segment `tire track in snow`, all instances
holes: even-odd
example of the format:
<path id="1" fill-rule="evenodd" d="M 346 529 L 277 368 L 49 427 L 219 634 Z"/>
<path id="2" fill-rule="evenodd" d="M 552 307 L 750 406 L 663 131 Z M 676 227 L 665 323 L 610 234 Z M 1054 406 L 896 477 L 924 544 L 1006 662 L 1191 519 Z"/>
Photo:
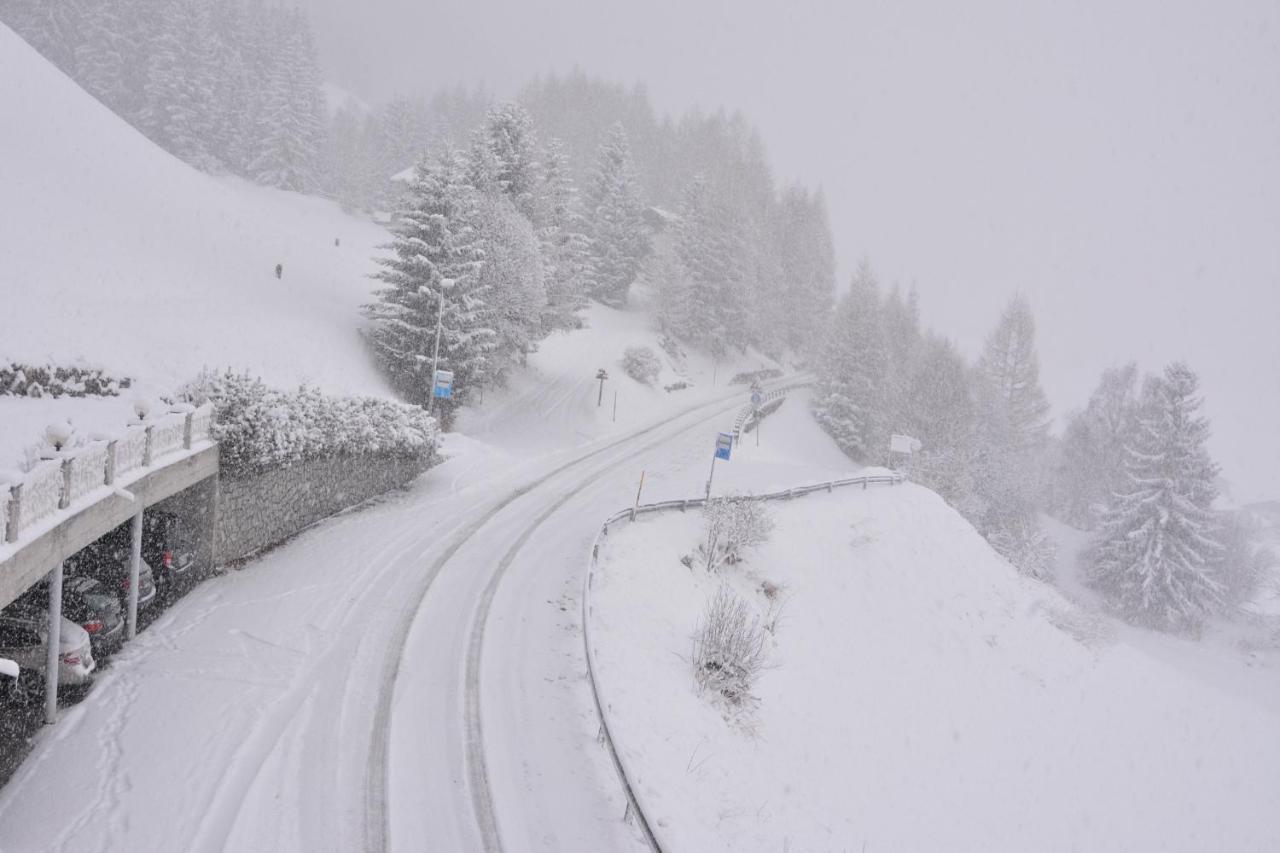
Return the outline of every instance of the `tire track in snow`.
<path id="1" fill-rule="evenodd" d="M 713 412 L 701 416 L 675 433 L 691 429 L 737 408 L 741 391 L 736 391 L 687 409 L 563 463 L 509 493 L 454 536 L 441 554 L 421 577 L 419 585 L 405 599 L 396 622 L 392 647 L 395 651 L 388 655 L 373 727 L 366 791 L 366 850 L 388 853 L 390 841 L 390 817 L 387 805 L 392 702 L 409 634 L 419 610 L 437 576 L 462 548 L 493 519 L 514 502 L 562 474 L 629 443 L 712 408 Z M 467 662 L 466 696 L 468 772 L 476 820 L 486 851 L 502 851 L 483 756 L 478 691 L 480 650 L 487 613 L 503 573 L 521 547 L 546 518 L 570 499 L 580 487 L 603 477 L 619 465 L 671 439 L 668 434 L 613 461 L 562 496 L 521 535 L 515 548 L 505 557 L 485 593 L 472 629 Z"/>

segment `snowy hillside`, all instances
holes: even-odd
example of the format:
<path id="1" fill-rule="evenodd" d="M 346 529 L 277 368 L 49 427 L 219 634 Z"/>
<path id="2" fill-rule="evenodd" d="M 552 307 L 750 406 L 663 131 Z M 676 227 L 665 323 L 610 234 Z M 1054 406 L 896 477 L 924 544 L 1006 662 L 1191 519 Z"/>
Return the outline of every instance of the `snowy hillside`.
<path id="1" fill-rule="evenodd" d="M 720 574 L 768 618 L 761 582 L 777 584 L 783 604 L 769 664 L 755 687 L 760 707 L 734 724 L 695 691 L 690 660 L 694 628 L 720 580 L 679 563 L 701 538 L 701 513 L 657 515 L 611 533 L 604 548 L 594 603 L 602 686 L 612 711 L 614 735 L 637 776 L 650 821 L 671 850 L 1134 850 L 1274 849 L 1280 841 L 1280 824 L 1271 805 L 1280 786 L 1280 694 L 1275 653 L 1206 646 L 1120 626 L 1070 603 L 1050 588 L 1019 576 L 937 495 L 911 484 L 814 496 L 773 506 L 778 526 L 769 544 Z"/>
<path id="2" fill-rule="evenodd" d="M 0 183 L 4 196 L 0 221 L 0 359 L 67 364 L 79 359 L 165 390 L 207 366 L 246 367 L 273 383 L 288 385 L 306 380 L 332 391 L 380 393 L 385 387 L 358 335 L 358 310 L 371 291 L 369 258 L 388 235 L 374 224 L 344 214 L 330 202 L 200 173 L 155 146 L 70 81 L 7 28 L 0 26 Z M 283 278 L 275 279 L 275 265 L 283 264 Z"/>

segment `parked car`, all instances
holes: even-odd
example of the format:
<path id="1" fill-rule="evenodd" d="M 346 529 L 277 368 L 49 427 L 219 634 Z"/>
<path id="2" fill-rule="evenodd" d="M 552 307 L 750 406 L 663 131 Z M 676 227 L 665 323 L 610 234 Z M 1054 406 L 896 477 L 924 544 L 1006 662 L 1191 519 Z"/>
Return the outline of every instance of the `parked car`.
<path id="1" fill-rule="evenodd" d="M 127 524 L 123 528 L 118 528 L 75 554 L 64 565 L 68 576 L 83 576 L 95 579 L 114 592 L 123 608 L 127 608 L 130 583 L 131 549 L 131 535 Z M 156 598 L 156 586 L 152 566 L 145 557 L 145 539 L 144 535 L 144 558 L 139 565 L 139 582 L 138 605 L 140 612 L 146 609 Z"/>
<path id="2" fill-rule="evenodd" d="M 90 638 L 95 656 L 104 657 L 122 644 L 125 624 L 123 609 L 116 595 L 97 580 L 84 575 L 68 575 L 63 578 L 62 593 L 62 615 L 79 626 Z M 32 614 L 39 612 L 48 613 L 50 586 L 46 579 L 25 592 L 3 612 L 17 611 Z"/>
<path id="3" fill-rule="evenodd" d="M 153 593 L 158 590 L 160 599 L 168 600 L 195 575 L 196 549 L 190 530 L 177 514 L 162 510 L 148 510 L 144 514 L 141 554 L 143 567 L 140 571 L 139 608 L 143 609 L 153 601 Z M 69 570 L 88 574 L 122 591 L 122 602 L 127 599 L 132 539 L 131 522 L 126 522 L 76 554 L 68 563 Z"/>
<path id="4" fill-rule="evenodd" d="M 143 557 L 152 567 L 155 573 L 155 580 L 163 598 L 169 599 L 183 586 L 192 582 L 196 573 L 196 542 L 191 529 L 177 514 L 161 510 L 152 510 L 145 513 L 144 518 L 142 551 Z"/>
<path id="5" fill-rule="evenodd" d="M 31 607 L 11 605 L 0 611 L 0 655 L 17 664 L 21 670 L 18 680 L 27 693 L 42 693 L 46 666 L 48 613 Z M 92 651 L 90 637 L 84 629 L 63 616 L 60 632 L 58 684 L 62 686 L 77 686 L 91 683 L 96 664 Z"/>

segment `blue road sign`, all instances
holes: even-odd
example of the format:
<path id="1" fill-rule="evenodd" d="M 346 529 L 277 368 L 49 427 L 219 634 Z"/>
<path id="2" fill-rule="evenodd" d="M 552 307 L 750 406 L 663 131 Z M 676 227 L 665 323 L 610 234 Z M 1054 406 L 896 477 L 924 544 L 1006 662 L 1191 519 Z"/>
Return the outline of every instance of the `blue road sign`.
<path id="1" fill-rule="evenodd" d="M 753 391 L 750 399 L 753 406 L 758 407 L 763 399 L 761 392 L 757 391 Z"/>
<path id="2" fill-rule="evenodd" d="M 433 397 L 438 398 L 451 398 L 452 392 L 453 372 L 444 370 L 437 370 L 435 373 L 433 389 Z"/>
<path id="3" fill-rule="evenodd" d="M 732 434 L 726 433 L 719 433 L 717 439 L 715 453 L 715 457 L 726 461 L 730 460 L 731 451 L 733 440 Z"/>

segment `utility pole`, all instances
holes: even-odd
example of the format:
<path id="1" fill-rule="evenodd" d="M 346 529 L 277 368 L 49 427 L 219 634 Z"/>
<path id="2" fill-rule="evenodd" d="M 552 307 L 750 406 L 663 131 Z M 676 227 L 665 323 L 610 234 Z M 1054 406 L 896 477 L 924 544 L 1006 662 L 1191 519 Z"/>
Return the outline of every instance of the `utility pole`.
<path id="1" fill-rule="evenodd" d="M 615 390 L 613 400 L 613 404 L 612 421 L 616 422 L 617 409 L 618 397 L 618 392 L 619 391 Z"/>

